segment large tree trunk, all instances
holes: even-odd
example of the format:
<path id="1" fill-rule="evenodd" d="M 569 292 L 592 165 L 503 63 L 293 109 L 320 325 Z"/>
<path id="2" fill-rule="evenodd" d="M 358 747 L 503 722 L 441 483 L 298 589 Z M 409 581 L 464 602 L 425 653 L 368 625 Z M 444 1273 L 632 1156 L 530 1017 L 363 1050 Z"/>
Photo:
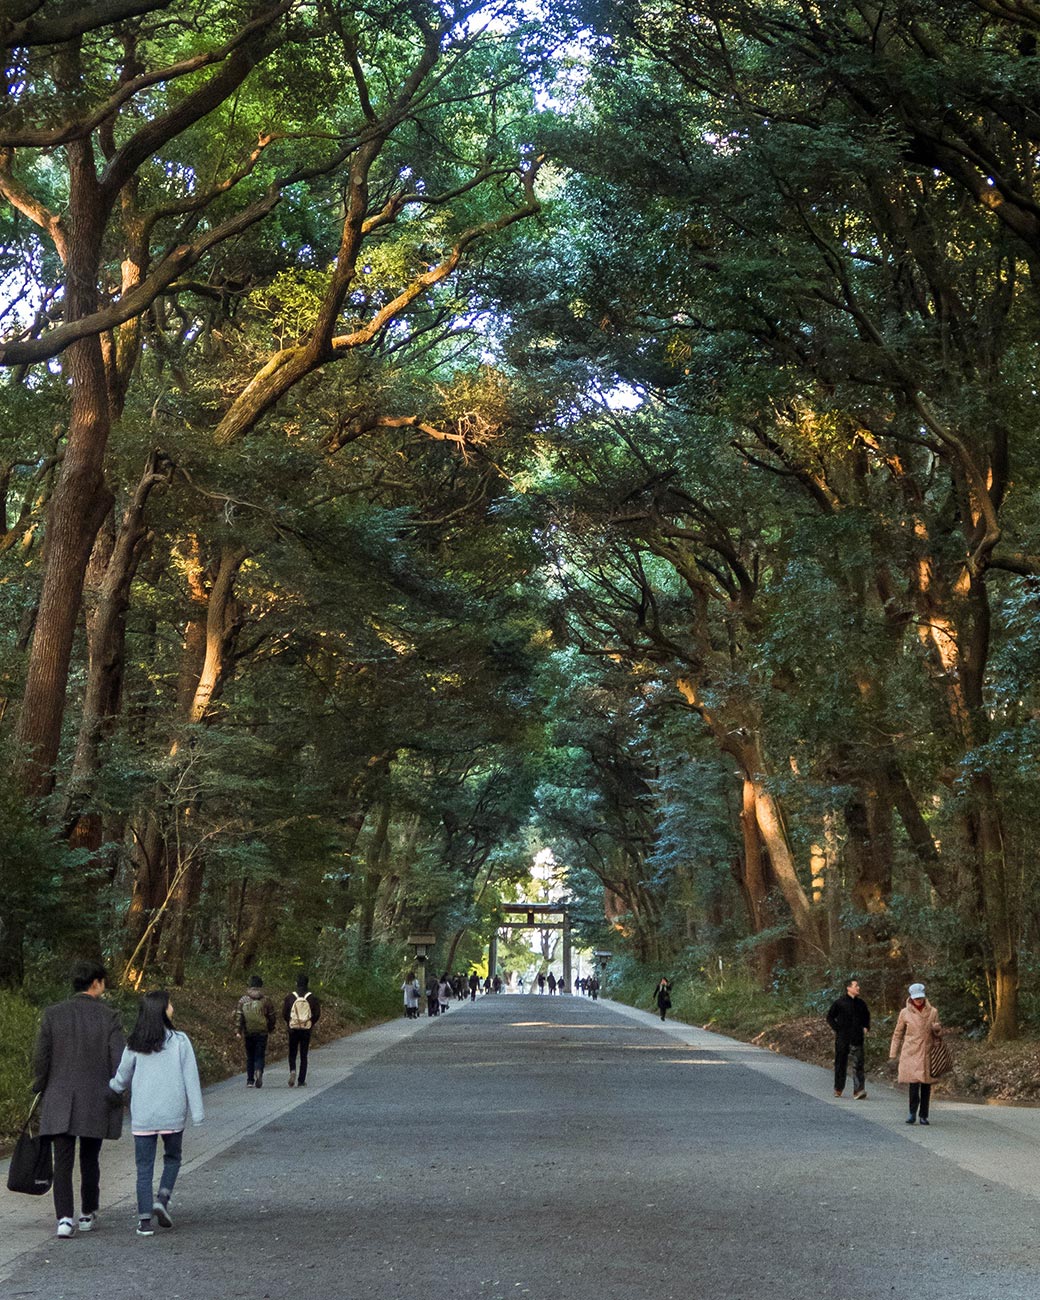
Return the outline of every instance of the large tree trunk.
<path id="1" fill-rule="evenodd" d="M 204 856 L 190 845 L 176 846 L 158 808 L 164 793 L 155 791 L 156 807 L 148 808 L 139 816 L 135 844 L 136 873 L 127 921 L 126 951 L 132 954 L 148 926 L 156 917 L 156 909 L 166 904 L 169 916 L 159 919 L 150 936 L 148 952 L 139 956 L 135 964 L 143 969 L 142 960 L 156 950 L 165 929 L 164 957 L 182 979 L 191 938 L 193 910 L 203 888 Z M 232 651 L 241 623 L 241 611 L 234 596 L 234 580 L 248 552 L 240 546 L 225 545 L 207 593 L 201 572 L 188 572 L 195 614 L 187 623 L 178 686 L 178 724 L 201 722 L 222 689 L 232 663 Z M 169 744 L 169 760 L 176 763 L 181 739 L 176 733 Z M 168 812 L 183 827 L 186 807 L 178 806 Z"/>
<path id="2" fill-rule="evenodd" d="M 96 334 L 72 344 L 65 355 L 66 372 L 71 382 L 70 418 L 65 449 L 47 520 L 43 582 L 18 725 L 18 737 L 26 752 L 22 783 L 31 798 L 49 795 L 54 783 L 54 765 L 58 755 L 73 641 L 80 608 L 85 571 L 96 536 L 114 500 L 104 481 L 103 465 L 111 424 L 107 380 L 100 341 Z M 102 236 L 107 214 L 97 182 L 90 139 L 69 144 L 70 184 L 65 319 L 72 322 L 92 314 L 98 307 L 97 287 Z"/>
<path id="3" fill-rule="evenodd" d="M 370 963 L 374 945 L 374 927 L 377 899 L 386 861 L 389 829 L 392 811 L 389 799 L 385 799 L 382 804 L 378 820 L 366 852 L 365 874 L 361 893 L 358 938 L 358 952 L 360 965 L 366 966 Z"/>
<path id="4" fill-rule="evenodd" d="M 937 561 L 929 554 L 921 559 L 916 574 L 916 598 L 925 615 L 920 636 L 932 652 L 934 665 L 946 698 L 957 762 L 968 764 L 970 801 L 964 818 L 971 876 L 962 892 L 970 907 L 981 906 L 995 979 L 996 1004 L 989 1036 L 996 1040 L 1012 1038 L 1018 1035 L 1018 949 L 1021 933 L 1021 908 L 1007 870 L 999 798 L 991 772 L 978 769 L 978 751 L 989 739 L 989 720 L 985 710 L 984 685 L 990 646 L 990 608 L 985 576 L 965 568 L 951 585 L 945 582 Z"/>
<path id="5" fill-rule="evenodd" d="M 768 786 L 760 744 L 747 720 L 738 718 L 732 711 L 724 715 L 707 707 L 701 697 L 699 685 L 691 674 L 678 678 L 676 685 L 684 700 L 700 715 L 721 751 L 737 760 L 743 780 L 750 785 L 753 796 L 755 821 L 772 869 L 772 873 L 788 907 L 794 927 L 800 959 L 811 962 L 825 955 L 825 947 L 814 917 L 809 897 L 799 878 L 779 801 Z"/>
<path id="6" fill-rule="evenodd" d="M 230 671 L 234 645 L 241 626 L 241 609 L 234 595 L 234 581 L 247 555 L 246 548 L 230 545 L 223 548 L 215 577 L 210 589 L 207 610 L 204 661 L 185 719 L 192 724 L 201 723 L 221 691 Z M 193 934 L 195 910 L 202 893 L 205 871 L 205 856 L 198 845 L 178 843 L 179 859 L 175 866 L 171 924 L 164 954 L 176 986 L 183 984 L 188 954 Z M 173 811 L 184 832 L 190 825 L 190 806 Z M 176 758 L 178 743 L 175 738 L 170 757 Z"/>
<path id="7" fill-rule="evenodd" d="M 153 452 L 128 506 L 103 568 L 94 609 L 88 614 L 87 629 L 89 658 L 87 682 L 77 745 L 65 797 L 63 824 L 67 838 L 75 846 L 96 850 L 102 841 L 100 816 L 83 810 L 91 798 L 99 770 L 101 745 L 111 735 L 120 710 L 125 663 L 125 629 L 131 586 L 149 537 L 145 515 L 147 500 L 154 486 L 168 480 L 168 464 L 159 452 Z"/>

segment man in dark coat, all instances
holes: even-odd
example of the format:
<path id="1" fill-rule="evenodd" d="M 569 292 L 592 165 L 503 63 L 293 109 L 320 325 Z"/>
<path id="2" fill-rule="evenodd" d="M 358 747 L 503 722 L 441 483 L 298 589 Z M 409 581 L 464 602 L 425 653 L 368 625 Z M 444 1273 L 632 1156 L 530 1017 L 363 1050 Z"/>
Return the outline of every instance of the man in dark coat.
<path id="1" fill-rule="evenodd" d="M 864 1058 L 864 1037 L 870 1026 L 870 1013 L 866 1003 L 860 996 L 860 986 L 857 980 L 851 979 L 846 983 L 845 994 L 832 1004 L 827 1014 L 827 1020 L 835 1035 L 835 1054 L 834 1089 L 836 1097 L 842 1097 L 846 1081 L 848 1062 L 852 1060 L 854 1084 L 854 1099 L 861 1100 L 866 1098 Z"/>
<path id="2" fill-rule="evenodd" d="M 78 1138 L 81 1188 L 80 1232 L 94 1229 L 100 1198 L 100 1152 L 103 1139 L 119 1139 L 122 1126 L 122 1101 L 107 1085 L 120 1063 L 125 1041 L 118 1015 L 101 1001 L 108 975 L 99 962 L 77 962 L 71 971 L 73 998 L 45 1009 L 34 1049 L 34 1092 L 43 1093 L 40 1104 L 41 1134 L 52 1138 L 54 1157 L 53 1193 L 59 1238 L 71 1238 L 75 1232 L 73 1188 L 73 1169 Z"/>

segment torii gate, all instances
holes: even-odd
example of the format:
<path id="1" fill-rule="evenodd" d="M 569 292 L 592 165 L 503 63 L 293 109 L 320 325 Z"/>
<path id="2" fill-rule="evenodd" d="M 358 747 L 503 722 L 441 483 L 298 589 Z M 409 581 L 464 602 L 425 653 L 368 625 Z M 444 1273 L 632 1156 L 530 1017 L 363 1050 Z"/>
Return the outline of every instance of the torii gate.
<path id="1" fill-rule="evenodd" d="M 516 920 L 503 919 L 489 940 L 489 975 L 493 979 L 497 973 L 497 963 L 498 929 L 561 929 L 563 942 L 563 972 L 562 985 L 567 993 L 571 993 L 571 947 L 570 914 L 567 904 L 522 902 L 513 904 L 499 904 L 499 911 L 506 917 L 514 915 L 523 918 Z"/>

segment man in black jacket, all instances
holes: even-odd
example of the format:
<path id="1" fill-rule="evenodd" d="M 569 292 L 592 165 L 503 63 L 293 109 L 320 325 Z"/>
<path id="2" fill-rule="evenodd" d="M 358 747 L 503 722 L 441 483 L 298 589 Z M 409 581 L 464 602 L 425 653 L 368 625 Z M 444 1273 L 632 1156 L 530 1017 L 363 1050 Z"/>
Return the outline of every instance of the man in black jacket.
<path id="1" fill-rule="evenodd" d="M 852 1061 L 854 1085 L 854 1100 L 865 1100 L 864 1037 L 870 1026 L 870 1014 L 866 1003 L 860 996 L 860 985 L 856 979 L 850 979 L 846 984 L 845 994 L 834 1002 L 827 1013 L 827 1020 L 835 1035 L 834 1089 L 836 1098 L 843 1095 L 850 1056 Z"/>

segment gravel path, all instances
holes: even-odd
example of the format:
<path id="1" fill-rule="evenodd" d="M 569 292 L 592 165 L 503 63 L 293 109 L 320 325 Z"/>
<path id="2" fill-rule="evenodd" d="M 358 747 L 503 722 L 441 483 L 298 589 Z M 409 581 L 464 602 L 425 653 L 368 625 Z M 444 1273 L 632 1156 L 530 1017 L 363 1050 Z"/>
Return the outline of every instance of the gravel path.
<path id="1" fill-rule="evenodd" d="M 826 1071 L 607 1002 L 525 995 L 482 998 L 434 1021 L 396 1022 L 315 1051 L 307 1090 L 288 1091 L 281 1069 L 269 1071 L 260 1094 L 233 1080 L 207 1091 L 208 1123 L 185 1136 L 186 1165 L 174 1201 L 175 1229 L 146 1240 L 134 1236 L 131 1143 L 106 1144 L 103 1160 L 103 1220 L 97 1233 L 67 1243 L 54 1240 L 49 1200 L 0 1196 L 0 1295 L 5 1300 L 113 1300 L 315 1297 L 350 1300 L 496 1300 L 527 1296 L 546 1300 L 828 1300 L 1011 1300 L 1036 1294 L 1035 1233 L 1040 1111 L 937 1105 L 930 1129 L 906 1128 L 903 1099 L 891 1088 L 870 1084 L 867 1102 L 835 1101 Z"/>

